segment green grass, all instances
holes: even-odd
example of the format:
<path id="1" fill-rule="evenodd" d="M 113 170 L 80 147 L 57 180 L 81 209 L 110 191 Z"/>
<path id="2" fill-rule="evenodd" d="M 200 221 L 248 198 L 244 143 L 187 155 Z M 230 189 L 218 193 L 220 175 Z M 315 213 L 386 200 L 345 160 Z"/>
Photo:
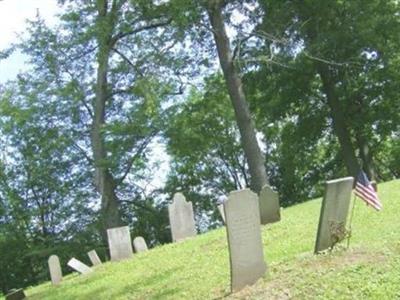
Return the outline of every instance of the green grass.
<path id="1" fill-rule="evenodd" d="M 133 259 L 117 263 L 106 263 L 97 268 L 93 274 L 86 276 L 71 275 L 66 277 L 60 286 L 54 288 L 49 282 L 26 290 L 29 299 L 212 299 L 219 298 L 252 299 L 400 299 L 400 181 L 393 181 L 379 185 L 379 194 L 384 206 L 384 210 L 378 213 L 371 208 L 365 206 L 361 200 L 357 200 L 353 223 L 353 234 L 350 250 L 339 249 L 331 253 L 316 256 L 312 254 L 320 209 L 321 199 L 314 200 L 285 209 L 282 213 L 282 221 L 275 224 L 264 226 L 262 230 L 265 256 L 269 269 L 267 275 L 251 287 L 246 288 L 237 294 L 230 294 L 230 284 L 229 261 L 225 229 L 218 229 L 181 243 L 165 245 L 137 255 Z"/>

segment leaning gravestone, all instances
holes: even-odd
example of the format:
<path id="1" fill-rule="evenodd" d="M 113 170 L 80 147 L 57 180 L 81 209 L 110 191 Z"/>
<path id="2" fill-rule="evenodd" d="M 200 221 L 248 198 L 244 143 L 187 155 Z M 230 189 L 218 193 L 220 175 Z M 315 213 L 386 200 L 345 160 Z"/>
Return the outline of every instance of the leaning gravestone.
<path id="1" fill-rule="evenodd" d="M 50 273 L 51 280 L 53 285 L 59 285 L 62 280 L 62 272 L 60 263 L 59 259 L 57 255 L 51 255 L 48 260 L 48 264 Z"/>
<path id="2" fill-rule="evenodd" d="M 67 265 L 69 266 L 76 271 L 84 275 L 88 274 L 94 271 L 91 268 L 80 261 L 74 258 L 72 258 L 68 261 Z"/>
<path id="3" fill-rule="evenodd" d="M 269 185 L 265 185 L 260 192 L 259 199 L 260 212 L 260 216 L 261 224 L 265 225 L 266 224 L 280 221 L 281 217 L 280 216 L 280 209 L 279 198 L 278 193 L 272 190 L 272 189 Z"/>
<path id="4" fill-rule="evenodd" d="M 92 250 L 88 252 L 88 255 L 91 262 L 93 266 L 101 265 L 102 263 L 95 250 Z"/>
<path id="5" fill-rule="evenodd" d="M 168 206 L 168 210 L 171 230 L 172 238 L 173 242 L 184 240 L 186 238 L 191 237 L 196 235 L 196 231 L 193 211 L 192 202 L 186 202 L 186 200 L 182 193 L 176 193 L 173 199 L 173 203 Z"/>
<path id="6" fill-rule="evenodd" d="M 259 204 L 257 195 L 247 188 L 243 190 L 231 192 L 228 197 L 228 200 L 224 202 L 224 208 L 230 258 L 231 280 L 231 288 L 232 292 L 238 291 L 246 286 L 254 283 L 265 274 L 267 268 L 264 259 L 263 248 L 261 234 L 260 215 Z"/>
<path id="7" fill-rule="evenodd" d="M 113 228 L 107 230 L 108 242 L 111 260 L 112 261 L 117 261 L 131 258 L 133 253 L 132 246 L 131 238 L 128 225 L 121 227 Z"/>
<path id="8" fill-rule="evenodd" d="M 218 210 L 224 223 L 225 223 L 225 216 L 223 203 L 218 205 Z"/>
<path id="9" fill-rule="evenodd" d="M 135 252 L 137 253 L 147 251 L 148 249 L 147 245 L 143 237 L 139 236 L 135 238 L 133 242 Z"/>
<path id="10" fill-rule="evenodd" d="M 5 300 L 21 300 L 26 298 L 26 297 L 24 293 L 23 289 L 16 289 L 18 290 L 13 290 L 8 293 L 5 298 Z"/>
<path id="11" fill-rule="evenodd" d="M 347 177 L 325 182 L 325 192 L 321 207 L 318 229 L 314 252 L 317 253 L 332 247 L 338 242 L 344 238 L 345 236 L 346 221 L 349 209 L 354 179 L 353 177 Z"/>

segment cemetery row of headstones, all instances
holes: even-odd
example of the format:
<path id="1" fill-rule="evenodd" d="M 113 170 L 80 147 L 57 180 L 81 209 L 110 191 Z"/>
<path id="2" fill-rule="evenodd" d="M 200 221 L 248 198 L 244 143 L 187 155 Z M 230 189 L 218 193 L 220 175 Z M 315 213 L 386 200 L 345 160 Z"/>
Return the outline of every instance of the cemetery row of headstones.
<path id="1" fill-rule="evenodd" d="M 249 189 L 231 192 L 225 202 L 218 207 L 226 226 L 230 262 L 231 278 L 231 291 L 237 291 L 248 285 L 252 284 L 264 275 L 267 269 L 264 259 L 263 247 L 261 235 L 261 224 L 276 221 L 280 219 L 278 196 L 269 186 L 265 186 L 258 196 Z M 349 177 L 326 182 L 325 193 L 322 203 L 320 218 L 315 246 L 316 253 L 331 247 L 338 239 L 342 238 L 341 233 L 346 223 L 354 178 Z M 172 204 L 168 208 L 172 239 L 175 243 L 196 235 L 196 231 L 192 203 L 187 201 L 182 193 L 175 193 Z M 128 226 L 107 229 L 107 234 L 111 261 L 117 261 L 131 258 L 133 254 L 131 239 Z M 51 277 L 53 284 L 59 284 L 62 279 L 61 267 L 58 257 L 54 255 L 49 258 L 49 265 Z M 93 273 L 93 269 L 74 258 L 67 263 L 70 267 L 82 274 Z M 137 237 L 132 241 L 136 252 L 148 250 L 146 243 L 142 237 Z M 96 252 L 92 250 L 88 254 L 93 266 L 102 264 Z"/>
<path id="2" fill-rule="evenodd" d="M 133 254 L 131 239 L 128 226 L 124 226 L 122 227 L 113 228 L 107 230 L 107 234 L 110 253 L 111 261 L 118 261 L 131 258 Z M 51 255 L 48 260 L 48 263 L 51 280 L 53 285 L 59 285 L 62 280 L 62 271 L 60 261 L 57 255 Z M 93 272 L 93 269 L 75 258 L 71 258 L 67 264 L 70 267 L 84 276 Z M 143 237 L 136 237 L 133 242 L 133 247 L 136 253 L 142 252 L 148 250 L 147 245 Z M 96 267 L 102 263 L 95 250 L 92 250 L 87 253 L 93 267 Z"/>

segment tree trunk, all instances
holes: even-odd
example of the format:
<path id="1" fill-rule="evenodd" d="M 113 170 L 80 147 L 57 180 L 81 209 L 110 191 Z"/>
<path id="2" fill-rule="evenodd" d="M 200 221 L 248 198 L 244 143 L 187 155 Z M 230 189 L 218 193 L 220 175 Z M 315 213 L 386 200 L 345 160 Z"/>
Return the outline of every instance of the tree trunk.
<path id="1" fill-rule="evenodd" d="M 351 140 L 350 131 L 346 125 L 346 121 L 345 117 L 344 112 L 341 106 L 335 90 L 335 84 L 330 73 L 328 66 L 324 64 L 317 62 L 317 69 L 322 81 L 322 88 L 327 98 L 327 102 L 329 107 L 331 111 L 331 115 L 333 123 L 333 128 L 336 135 L 339 141 L 340 146 L 344 162 L 346 167 L 349 174 L 350 175 L 356 178 L 359 172 L 360 168 L 355 152 L 353 144 Z"/>
<path id="2" fill-rule="evenodd" d="M 107 165 L 107 153 L 102 130 L 105 124 L 106 107 L 108 86 L 108 79 L 107 81 L 109 63 L 109 59 L 111 51 L 112 28 L 107 28 L 106 32 L 101 32 L 97 40 L 99 45 L 98 59 L 98 64 L 95 97 L 93 105 L 93 118 L 91 140 L 95 170 L 95 183 L 97 190 L 101 195 L 101 219 L 103 230 L 122 225 L 122 222 L 119 210 L 119 200 L 115 191 L 117 187 L 114 179 Z M 99 19 L 108 17 L 105 4 L 100 6 L 99 15 Z M 113 24 L 106 24 L 110 27 Z"/>
<path id="3" fill-rule="evenodd" d="M 362 161 L 362 165 L 363 169 L 366 173 L 369 179 L 372 180 L 376 181 L 376 173 L 374 168 L 372 155 L 366 139 L 365 137 L 361 135 L 357 135 L 357 142 L 359 150 L 360 157 Z"/>
<path id="4" fill-rule="evenodd" d="M 228 37 L 226 33 L 225 26 L 222 14 L 222 1 L 208 1 L 208 13 L 212 28 L 220 63 L 227 86 L 229 95 L 234 109 L 237 123 L 240 131 L 241 139 L 241 143 L 249 165 L 251 188 L 254 192 L 259 193 L 264 185 L 268 184 L 268 179 L 264 165 L 265 159 L 259 147 L 256 137 L 255 125 L 251 117 L 250 111 L 242 87 L 242 81 L 234 65 L 232 54 Z"/>

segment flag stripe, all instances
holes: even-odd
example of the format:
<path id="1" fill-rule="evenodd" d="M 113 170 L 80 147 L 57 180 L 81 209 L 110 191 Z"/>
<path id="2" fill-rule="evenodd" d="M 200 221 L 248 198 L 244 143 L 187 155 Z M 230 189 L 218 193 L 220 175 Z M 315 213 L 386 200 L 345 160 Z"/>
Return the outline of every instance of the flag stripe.
<path id="1" fill-rule="evenodd" d="M 366 189 L 363 187 L 361 187 L 357 185 L 356 187 L 356 191 L 358 191 L 358 192 L 366 197 L 367 197 L 372 201 L 377 203 L 378 205 L 379 201 L 376 196 L 377 195 L 372 194 L 370 190 Z"/>
<path id="2" fill-rule="evenodd" d="M 367 203 L 367 205 L 371 205 L 374 208 L 379 211 L 382 207 L 382 205 L 375 190 L 369 181 L 367 175 L 362 171 L 361 170 L 358 176 L 355 188 L 355 195 L 362 199 L 363 201 Z"/>

